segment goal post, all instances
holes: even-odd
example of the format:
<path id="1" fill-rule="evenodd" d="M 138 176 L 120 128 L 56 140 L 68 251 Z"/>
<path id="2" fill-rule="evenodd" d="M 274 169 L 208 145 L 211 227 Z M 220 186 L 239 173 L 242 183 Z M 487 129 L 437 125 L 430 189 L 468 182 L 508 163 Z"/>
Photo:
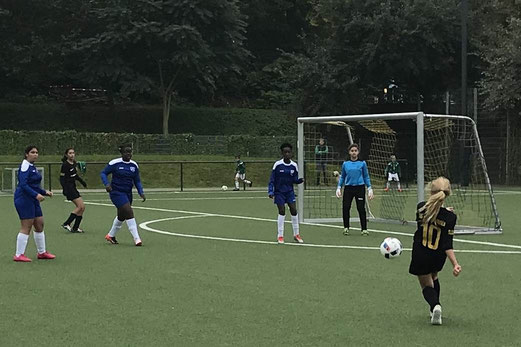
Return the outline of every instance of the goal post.
<path id="1" fill-rule="evenodd" d="M 342 163 L 347 157 L 348 143 L 356 142 L 360 145 L 361 159 L 367 162 L 376 199 L 370 203 L 369 217 L 377 221 L 406 223 L 414 220 L 415 204 L 425 200 L 425 185 L 440 175 L 451 179 L 453 193 L 447 200 L 447 205 L 454 206 L 458 216 L 458 233 L 502 233 L 501 224 L 480 141 L 476 124 L 471 118 L 464 116 L 428 114 L 419 112 L 311 117 L 298 117 L 297 122 L 297 152 L 299 169 L 306 182 L 298 187 L 298 209 L 300 222 L 324 222 L 341 221 L 341 201 L 333 196 L 336 186 L 334 172 L 340 171 Z M 396 154 L 397 162 L 404 164 L 398 181 L 383 174 L 391 156 Z M 324 144 L 319 148 L 326 148 L 327 156 L 317 154 L 318 142 Z"/>

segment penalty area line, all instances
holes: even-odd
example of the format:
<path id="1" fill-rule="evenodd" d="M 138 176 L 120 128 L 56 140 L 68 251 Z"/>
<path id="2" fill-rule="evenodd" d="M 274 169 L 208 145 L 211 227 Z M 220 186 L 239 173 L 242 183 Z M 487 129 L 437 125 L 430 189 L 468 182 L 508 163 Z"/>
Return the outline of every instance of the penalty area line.
<path id="1" fill-rule="evenodd" d="M 137 209 L 161 212 L 178 213 L 192 215 L 203 215 L 207 217 L 217 217 L 248 220 L 269 222 L 274 223 L 278 220 L 256 217 L 220 214 L 203 212 L 181 210 L 136 206 L 132 206 L 133 209 Z M 454 242 L 467 243 L 491 246 L 496 247 L 512 248 L 521 250 L 521 246 L 516 245 L 496 243 L 483 241 L 478 241 L 454 238 Z M 375 233 L 397 235 L 413 237 L 414 233 L 408 233 L 391 231 L 385 230 L 369 229 L 367 230 Z M 339 229 L 343 229 L 343 226 L 317 223 L 299 223 L 302 225 L 306 225 L 324 227 Z M 100 203 L 85 201 L 85 204 L 98 206 L 115 207 L 112 204 Z M 484 253 L 497 252 L 495 251 L 482 251 Z M 285 223 L 291 223 L 291 221 L 285 221 Z M 357 230 L 361 230 L 358 228 L 351 228 Z M 298 244 L 302 246 L 307 244 Z M 266 241 L 264 242 L 271 243 Z"/>

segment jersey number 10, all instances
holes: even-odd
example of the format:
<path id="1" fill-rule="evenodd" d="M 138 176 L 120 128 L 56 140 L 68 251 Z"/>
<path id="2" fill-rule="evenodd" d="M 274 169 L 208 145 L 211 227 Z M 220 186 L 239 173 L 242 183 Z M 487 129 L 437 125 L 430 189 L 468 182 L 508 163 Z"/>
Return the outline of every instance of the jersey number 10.
<path id="1" fill-rule="evenodd" d="M 426 223 L 422 225 L 423 233 L 423 237 L 422 242 L 423 246 L 427 247 L 430 249 L 435 250 L 438 248 L 441 235 L 441 228 L 433 224 L 428 224 Z"/>

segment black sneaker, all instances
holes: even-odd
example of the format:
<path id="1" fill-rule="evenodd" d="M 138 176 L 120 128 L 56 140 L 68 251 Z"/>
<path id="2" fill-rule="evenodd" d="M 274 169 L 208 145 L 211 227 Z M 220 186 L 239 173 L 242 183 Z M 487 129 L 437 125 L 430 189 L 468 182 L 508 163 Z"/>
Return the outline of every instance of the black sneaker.
<path id="1" fill-rule="evenodd" d="M 233 191 L 239 191 L 241 189 L 237 188 L 234 188 Z"/>
<path id="2" fill-rule="evenodd" d="M 109 243 L 114 244 L 119 244 L 119 243 L 116 239 L 115 237 L 111 237 L 108 233 L 105 237 L 105 238 Z"/>
<path id="3" fill-rule="evenodd" d="M 250 187 L 252 187 L 253 183 L 254 182 L 250 181 L 249 186 Z"/>

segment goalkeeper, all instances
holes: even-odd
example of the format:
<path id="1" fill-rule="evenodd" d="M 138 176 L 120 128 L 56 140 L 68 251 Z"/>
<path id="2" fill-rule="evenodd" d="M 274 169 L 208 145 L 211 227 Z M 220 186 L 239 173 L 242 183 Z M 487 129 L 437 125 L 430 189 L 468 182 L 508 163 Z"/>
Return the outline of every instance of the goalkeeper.
<path id="1" fill-rule="evenodd" d="M 401 192 L 402 191 L 400 183 L 401 170 L 400 165 L 397 160 L 395 155 L 391 155 L 390 157 L 391 161 L 386 166 L 384 175 L 387 177 L 386 188 L 384 189 L 386 192 L 389 191 L 390 187 L 390 183 L 393 181 L 397 182 L 397 187 L 399 192 Z"/>

